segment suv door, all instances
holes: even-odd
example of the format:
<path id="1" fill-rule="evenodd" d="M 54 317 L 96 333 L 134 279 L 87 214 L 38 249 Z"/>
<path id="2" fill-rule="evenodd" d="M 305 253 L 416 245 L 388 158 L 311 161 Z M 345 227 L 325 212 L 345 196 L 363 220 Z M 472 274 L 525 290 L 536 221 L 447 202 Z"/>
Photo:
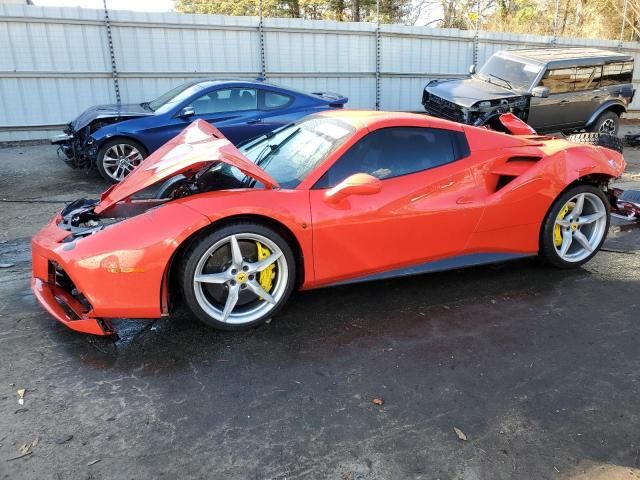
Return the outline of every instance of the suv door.
<path id="1" fill-rule="evenodd" d="M 320 284 L 336 283 L 345 278 L 356 276 L 371 279 L 390 271 L 400 275 L 423 268 L 425 263 L 461 254 L 481 215 L 483 206 L 478 196 L 479 188 L 469 166 L 473 163 L 463 131 L 407 126 L 382 128 L 369 133 L 354 144 L 327 170 L 310 191 L 311 212 L 313 221 L 314 255 L 316 281 Z M 325 192 L 355 173 L 366 173 L 382 179 L 381 192 L 367 196 L 352 195 L 335 204 L 325 201 Z"/>
<path id="2" fill-rule="evenodd" d="M 538 85 L 549 88 L 549 94 L 548 98 L 532 97 L 531 99 L 528 123 L 535 129 L 540 132 L 558 131 L 572 128 L 580 124 L 580 117 L 574 110 L 573 102 L 575 95 L 573 86 L 575 79 L 576 67 L 546 70 Z"/>

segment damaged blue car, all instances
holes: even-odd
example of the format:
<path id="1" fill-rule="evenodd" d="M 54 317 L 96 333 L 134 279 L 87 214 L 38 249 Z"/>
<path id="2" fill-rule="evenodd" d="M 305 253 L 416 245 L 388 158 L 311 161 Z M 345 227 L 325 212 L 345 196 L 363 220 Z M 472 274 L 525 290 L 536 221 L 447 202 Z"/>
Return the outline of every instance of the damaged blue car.
<path id="1" fill-rule="evenodd" d="M 307 115 L 328 109 L 341 108 L 349 101 L 342 95 L 328 92 L 304 93 L 283 88 L 258 80 L 254 81 L 202 79 L 182 84 L 152 101 L 137 104 L 105 105 L 91 107 L 68 124 L 63 134 L 51 139 L 52 143 L 59 146 L 58 154 L 72 168 L 97 168 L 104 178 L 113 183 L 118 183 L 136 167 L 147 156 L 176 135 L 196 119 L 202 119 L 214 125 L 234 144 L 265 134 Z"/>

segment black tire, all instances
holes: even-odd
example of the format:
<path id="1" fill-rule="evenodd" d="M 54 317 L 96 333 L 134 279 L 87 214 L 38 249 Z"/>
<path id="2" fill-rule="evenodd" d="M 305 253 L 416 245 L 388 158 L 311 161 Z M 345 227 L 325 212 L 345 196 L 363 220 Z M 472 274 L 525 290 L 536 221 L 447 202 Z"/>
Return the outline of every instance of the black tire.
<path id="1" fill-rule="evenodd" d="M 262 324 L 277 314 L 284 305 L 294 289 L 296 276 L 296 263 L 293 251 L 287 241 L 276 231 L 259 223 L 249 222 L 236 222 L 202 235 L 194 240 L 185 252 L 183 261 L 180 266 L 179 279 L 184 303 L 189 311 L 200 321 L 219 330 L 245 330 Z M 277 302 L 268 312 L 252 321 L 240 324 L 225 323 L 215 318 L 205 311 L 198 301 L 194 279 L 199 262 L 212 246 L 230 236 L 229 235 L 256 234 L 271 240 L 282 251 L 282 257 L 286 263 L 288 273 L 286 281 L 281 288 L 283 292 Z"/>
<path id="2" fill-rule="evenodd" d="M 115 146 L 120 145 L 125 145 L 136 150 L 136 151 L 140 153 L 141 159 L 136 158 L 136 162 L 138 163 L 148 156 L 146 149 L 140 143 L 128 138 L 115 138 L 107 141 L 102 145 L 98 151 L 96 158 L 96 165 L 103 178 L 113 184 L 121 182 L 110 171 L 110 166 L 105 164 L 106 162 L 106 153 Z M 126 177 L 129 172 L 126 172 L 122 178 Z"/>
<path id="3" fill-rule="evenodd" d="M 622 140 L 615 136 L 607 134 L 589 132 L 587 133 L 581 133 L 568 136 L 566 139 L 571 142 L 580 143 L 608 148 L 617 152 L 623 153 L 624 144 Z"/>
<path id="4" fill-rule="evenodd" d="M 620 119 L 619 115 L 609 109 L 608 111 L 603 112 L 589 128 L 589 131 L 596 133 L 603 133 L 615 136 L 617 136 L 619 128 L 619 123 Z"/>
<path id="5" fill-rule="evenodd" d="M 539 244 L 540 245 L 539 256 L 543 261 L 555 267 L 566 269 L 577 268 L 590 260 L 599 250 L 606 238 L 610 222 L 610 206 L 607 198 L 601 189 L 593 185 L 587 184 L 580 184 L 567 190 L 556 199 L 544 219 L 541 230 Z M 606 212 L 606 224 L 603 236 L 596 248 L 594 248 L 590 255 L 579 261 L 573 262 L 569 262 L 560 257 L 554 242 L 554 230 L 556 221 L 561 210 L 567 202 L 580 193 L 589 193 L 594 195 L 601 200 Z"/>

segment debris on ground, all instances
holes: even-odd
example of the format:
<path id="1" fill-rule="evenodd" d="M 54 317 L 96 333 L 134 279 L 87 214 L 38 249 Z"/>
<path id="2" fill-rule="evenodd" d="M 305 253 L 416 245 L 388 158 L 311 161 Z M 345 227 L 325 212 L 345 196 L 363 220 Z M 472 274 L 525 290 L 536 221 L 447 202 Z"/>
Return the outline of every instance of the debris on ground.
<path id="1" fill-rule="evenodd" d="M 67 435 L 62 435 L 54 439 L 54 442 L 57 444 L 63 444 L 68 442 L 72 440 L 75 437 L 71 434 L 65 434 Z"/>
<path id="2" fill-rule="evenodd" d="M 10 263 L 0 263 L 0 268 L 10 268 L 14 266 L 14 264 Z"/>
<path id="3" fill-rule="evenodd" d="M 18 400 L 19 405 L 24 405 L 24 398 L 26 391 L 27 390 L 23 388 L 17 390 Z"/>
<path id="4" fill-rule="evenodd" d="M 378 397 L 374 397 L 372 400 L 372 403 L 376 405 L 380 406 L 384 404 L 384 400 L 383 399 Z"/>
<path id="5" fill-rule="evenodd" d="M 453 429 L 459 439 L 463 441 L 467 441 L 468 440 L 466 434 L 461 430 L 457 427 L 454 426 Z"/>
<path id="6" fill-rule="evenodd" d="M 97 459 L 93 460 L 87 463 L 87 466 L 92 466 L 100 462 L 102 460 L 100 459 Z"/>

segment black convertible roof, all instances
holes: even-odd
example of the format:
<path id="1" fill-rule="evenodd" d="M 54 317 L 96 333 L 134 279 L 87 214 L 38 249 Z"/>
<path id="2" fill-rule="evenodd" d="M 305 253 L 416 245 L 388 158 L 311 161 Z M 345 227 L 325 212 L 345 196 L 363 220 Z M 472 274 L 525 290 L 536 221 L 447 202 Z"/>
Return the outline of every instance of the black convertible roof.
<path id="1" fill-rule="evenodd" d="M 633 61 L 633 57 L 629 55 L 612 51 L 593 48 L 579 47 L 543 47 L 541 48 L 531 48 L 508 50 L 501 52 L 502 55 L 552 67 L 564 67 L 584 65 L 594 65 L 608 63 L 616 61 Z"/>

